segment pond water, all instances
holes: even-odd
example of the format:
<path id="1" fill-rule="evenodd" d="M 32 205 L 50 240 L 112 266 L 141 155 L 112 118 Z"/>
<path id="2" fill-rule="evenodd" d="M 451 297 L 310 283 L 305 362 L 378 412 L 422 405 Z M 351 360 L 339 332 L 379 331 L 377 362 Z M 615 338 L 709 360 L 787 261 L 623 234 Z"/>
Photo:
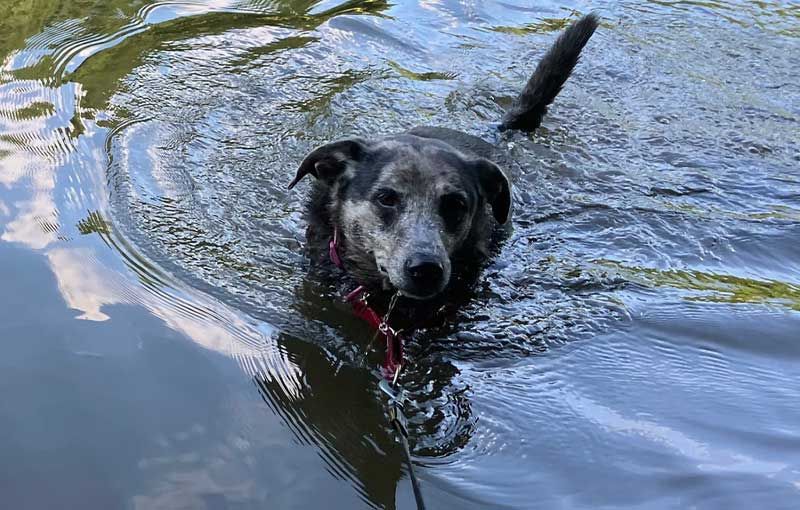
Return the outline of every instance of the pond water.
<path id="1" fill-rule="evenodd" d="M 415 508 L 407 471 L 390 427 L 374 370 L 380 354 L 365 357 L 369 335 L 302 255 L 306 184 L 285 190 L 298 164 L 310 148 L 348 134 L 386 134 L 428 123 L 486 136 L 560 29 L 592 10 L 604 19 L 575 72 L 536 135 L 510 134 L 493 140 L 509 154 L 515 193 L 514 229 L 462 305 L 442 324 L 417 332 L 408 348 L 412 365 L 402 380 L 415 403 L 409 411 L 413 456 L 429 509 L 786 508 L 800 507 L 800 53 L 800 6 L 778 1 L 468 1 L 302 0 L 177 2 L 19 0 L 0 4 L 0 392 L 0 491 L 3 508 L 193 509 L 252 508 Z"/>

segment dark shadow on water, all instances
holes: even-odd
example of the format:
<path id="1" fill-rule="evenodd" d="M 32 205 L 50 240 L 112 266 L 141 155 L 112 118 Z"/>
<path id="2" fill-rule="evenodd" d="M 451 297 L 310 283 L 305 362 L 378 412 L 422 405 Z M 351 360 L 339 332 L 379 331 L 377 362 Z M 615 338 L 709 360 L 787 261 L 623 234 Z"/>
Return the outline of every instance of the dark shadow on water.
<path id="1" fill-rule="evenodd" d="M 280 379 L 269 372 L 255 375 L 254 379 L 266 403 L 285 420 L 299 440 L 316 446 L 333 476 L 349 480 L 365 501 L 382 508 L 394 508 L 399 481 L 407 477 L 407 467 L 394 431 L 390 427 L 385 396 L 377 389 L 380 378 L 378 369 L 385 352 L 381 338 L 375 339 L 373 330 L 353 315 L 351 306 L 343 301 L 342 294 L 354 283 L 335 268 L 322 267 L 310 270 L 295 294 L 293 307 L 299 315 L 293 321 L 307 326 L 302 340 L 290 334 L 282 334 L 279 341 L 304 375 L 301 393 L 288 392 Z M 452 455 L 469 442 L 475 424 L 466 390 L 454 388 L 453 379 L 459 372 L 441 351 L 432 359 L 428 352 L 436 337 L 424 331 L 408 334 L 407 348 L 408 364 L 398 382 L 408 393 L 411 403 L 407 409 L 410 435 L 409 440 L 415 459 L 420 466 Z M 437 313 L 416 317 L 407 313 L 414 309 L 401 301 L 393 315 L 392 325 L 411 331 L 416 319 L 424 319 L 429 327 L 453 318 L 453 308 L 474 298 L 474 280 L 469 280 L 459 287 L 459 299 L 432 307 Z M 386 310 L 388 295 L 375 294 L 370 303 L 380 315 Z"/>
<path id="2" fill-rule="evenodd" d="M 280 343 L 296 358 L 303 373 L 303 386 L 299 394 L 288 394 L 278 378 L 272 378 L 269 373 L 254 376 L 254 380 L 265 401 L 290 427 L 298 440 L 315 446 L 333 476 L 351 483 L 362 499 L 372 505 L 382 508 L 393 508 L 398 483 L 405 470 L 402 453 L 388 425 L 384 406 L 375 390 L 375 379 L 367 372 L 353 367 L 332 365 L 330 360 L 320 355 L 318 349 L 307 342 L 283 336 Z"/>

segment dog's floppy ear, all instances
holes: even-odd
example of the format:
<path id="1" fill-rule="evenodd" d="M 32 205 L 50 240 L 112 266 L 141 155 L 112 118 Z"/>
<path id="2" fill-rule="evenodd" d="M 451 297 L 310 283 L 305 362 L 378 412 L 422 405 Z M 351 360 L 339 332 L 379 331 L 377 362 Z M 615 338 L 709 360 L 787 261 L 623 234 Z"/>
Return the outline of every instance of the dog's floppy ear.
<path id="1" fill-rule="evenodd" d="M 505 224 L 509 218 L 511 206 L 511 193 L 509 180 L 499 166 L 483 157 L 472 162 L 474 166 L 482 194 L 486 200 L 491 206 L 494 218 L 501 224 Z"/>
<path id="2" fill-rule="evenodd" d="M 367 149 L 367 143 L 363 138 L 352 137 L 327 144 L 317 148 L 307 155 L 299 167 L 295 176 L 287 189 L 292 189 L 299 181 L 309 174 L 329 185 L 333 184 L 346 170 L 348 162 L 357 161 L 364 157 Z"/>

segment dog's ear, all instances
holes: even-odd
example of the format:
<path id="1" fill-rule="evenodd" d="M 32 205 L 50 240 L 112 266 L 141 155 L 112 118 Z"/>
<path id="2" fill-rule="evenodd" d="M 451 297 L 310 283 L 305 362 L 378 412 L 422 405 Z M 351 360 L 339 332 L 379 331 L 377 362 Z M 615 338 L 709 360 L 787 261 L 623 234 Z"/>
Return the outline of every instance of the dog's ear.
<path id="1" fill-rule="evenodd" d="M 483 157 L 472 162 L 474 166 L 482 194 L 491 207 L 494 216 L 498 223 L 505 224 L 509 218 L 511 206 L 511 192 L 509 180 L 499 166 Z"/>
<path id="2" fill-rule="evenodd" d="M 299 167 L 295 176 L 287 189 L 292 189 L 299 181 L 309 174 L 331 186 L 346 170 L 348 163 L 358 161 L 363 158 L 367 150 L 367 142 L 361 138 L 354 137 L 330 143 L 317 148 L 307 155 Z"/>

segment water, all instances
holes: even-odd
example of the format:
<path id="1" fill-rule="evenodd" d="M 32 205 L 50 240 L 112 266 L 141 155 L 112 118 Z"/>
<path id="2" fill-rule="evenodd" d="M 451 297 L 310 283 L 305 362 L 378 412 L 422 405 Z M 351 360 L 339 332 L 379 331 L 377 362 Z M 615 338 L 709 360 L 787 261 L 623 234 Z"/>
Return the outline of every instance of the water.
<path id="1" fill-rule="evenodd" d="M 4 508 L 414 508 L 406 468 L 387 422 L 373 369 L 381 354 L 362 360 L 369 336 L 301 255 L 305 185 L 284 189 L 308 149 L 344 134 L 392 133 L 419 124 L 443 125 L 482 135 L 498 119 L 558 30 L 580 14 L 596 10 L 605 20 L 539 133 L 497 140 L 510 153 L 515 194 L 514 230 L 470 294 L 439 325 L 417 333 L 409 349 L 413 365 L 403 381 L 416 403 L 410 412 L 412 449 L 429 508 L 797 508 L 800 504 L 800 13 L 797 3 L 732 1 L 506 2 L 266 1 L 5 3 L 0 24 L 0 395 L 0 488 Z"/>

